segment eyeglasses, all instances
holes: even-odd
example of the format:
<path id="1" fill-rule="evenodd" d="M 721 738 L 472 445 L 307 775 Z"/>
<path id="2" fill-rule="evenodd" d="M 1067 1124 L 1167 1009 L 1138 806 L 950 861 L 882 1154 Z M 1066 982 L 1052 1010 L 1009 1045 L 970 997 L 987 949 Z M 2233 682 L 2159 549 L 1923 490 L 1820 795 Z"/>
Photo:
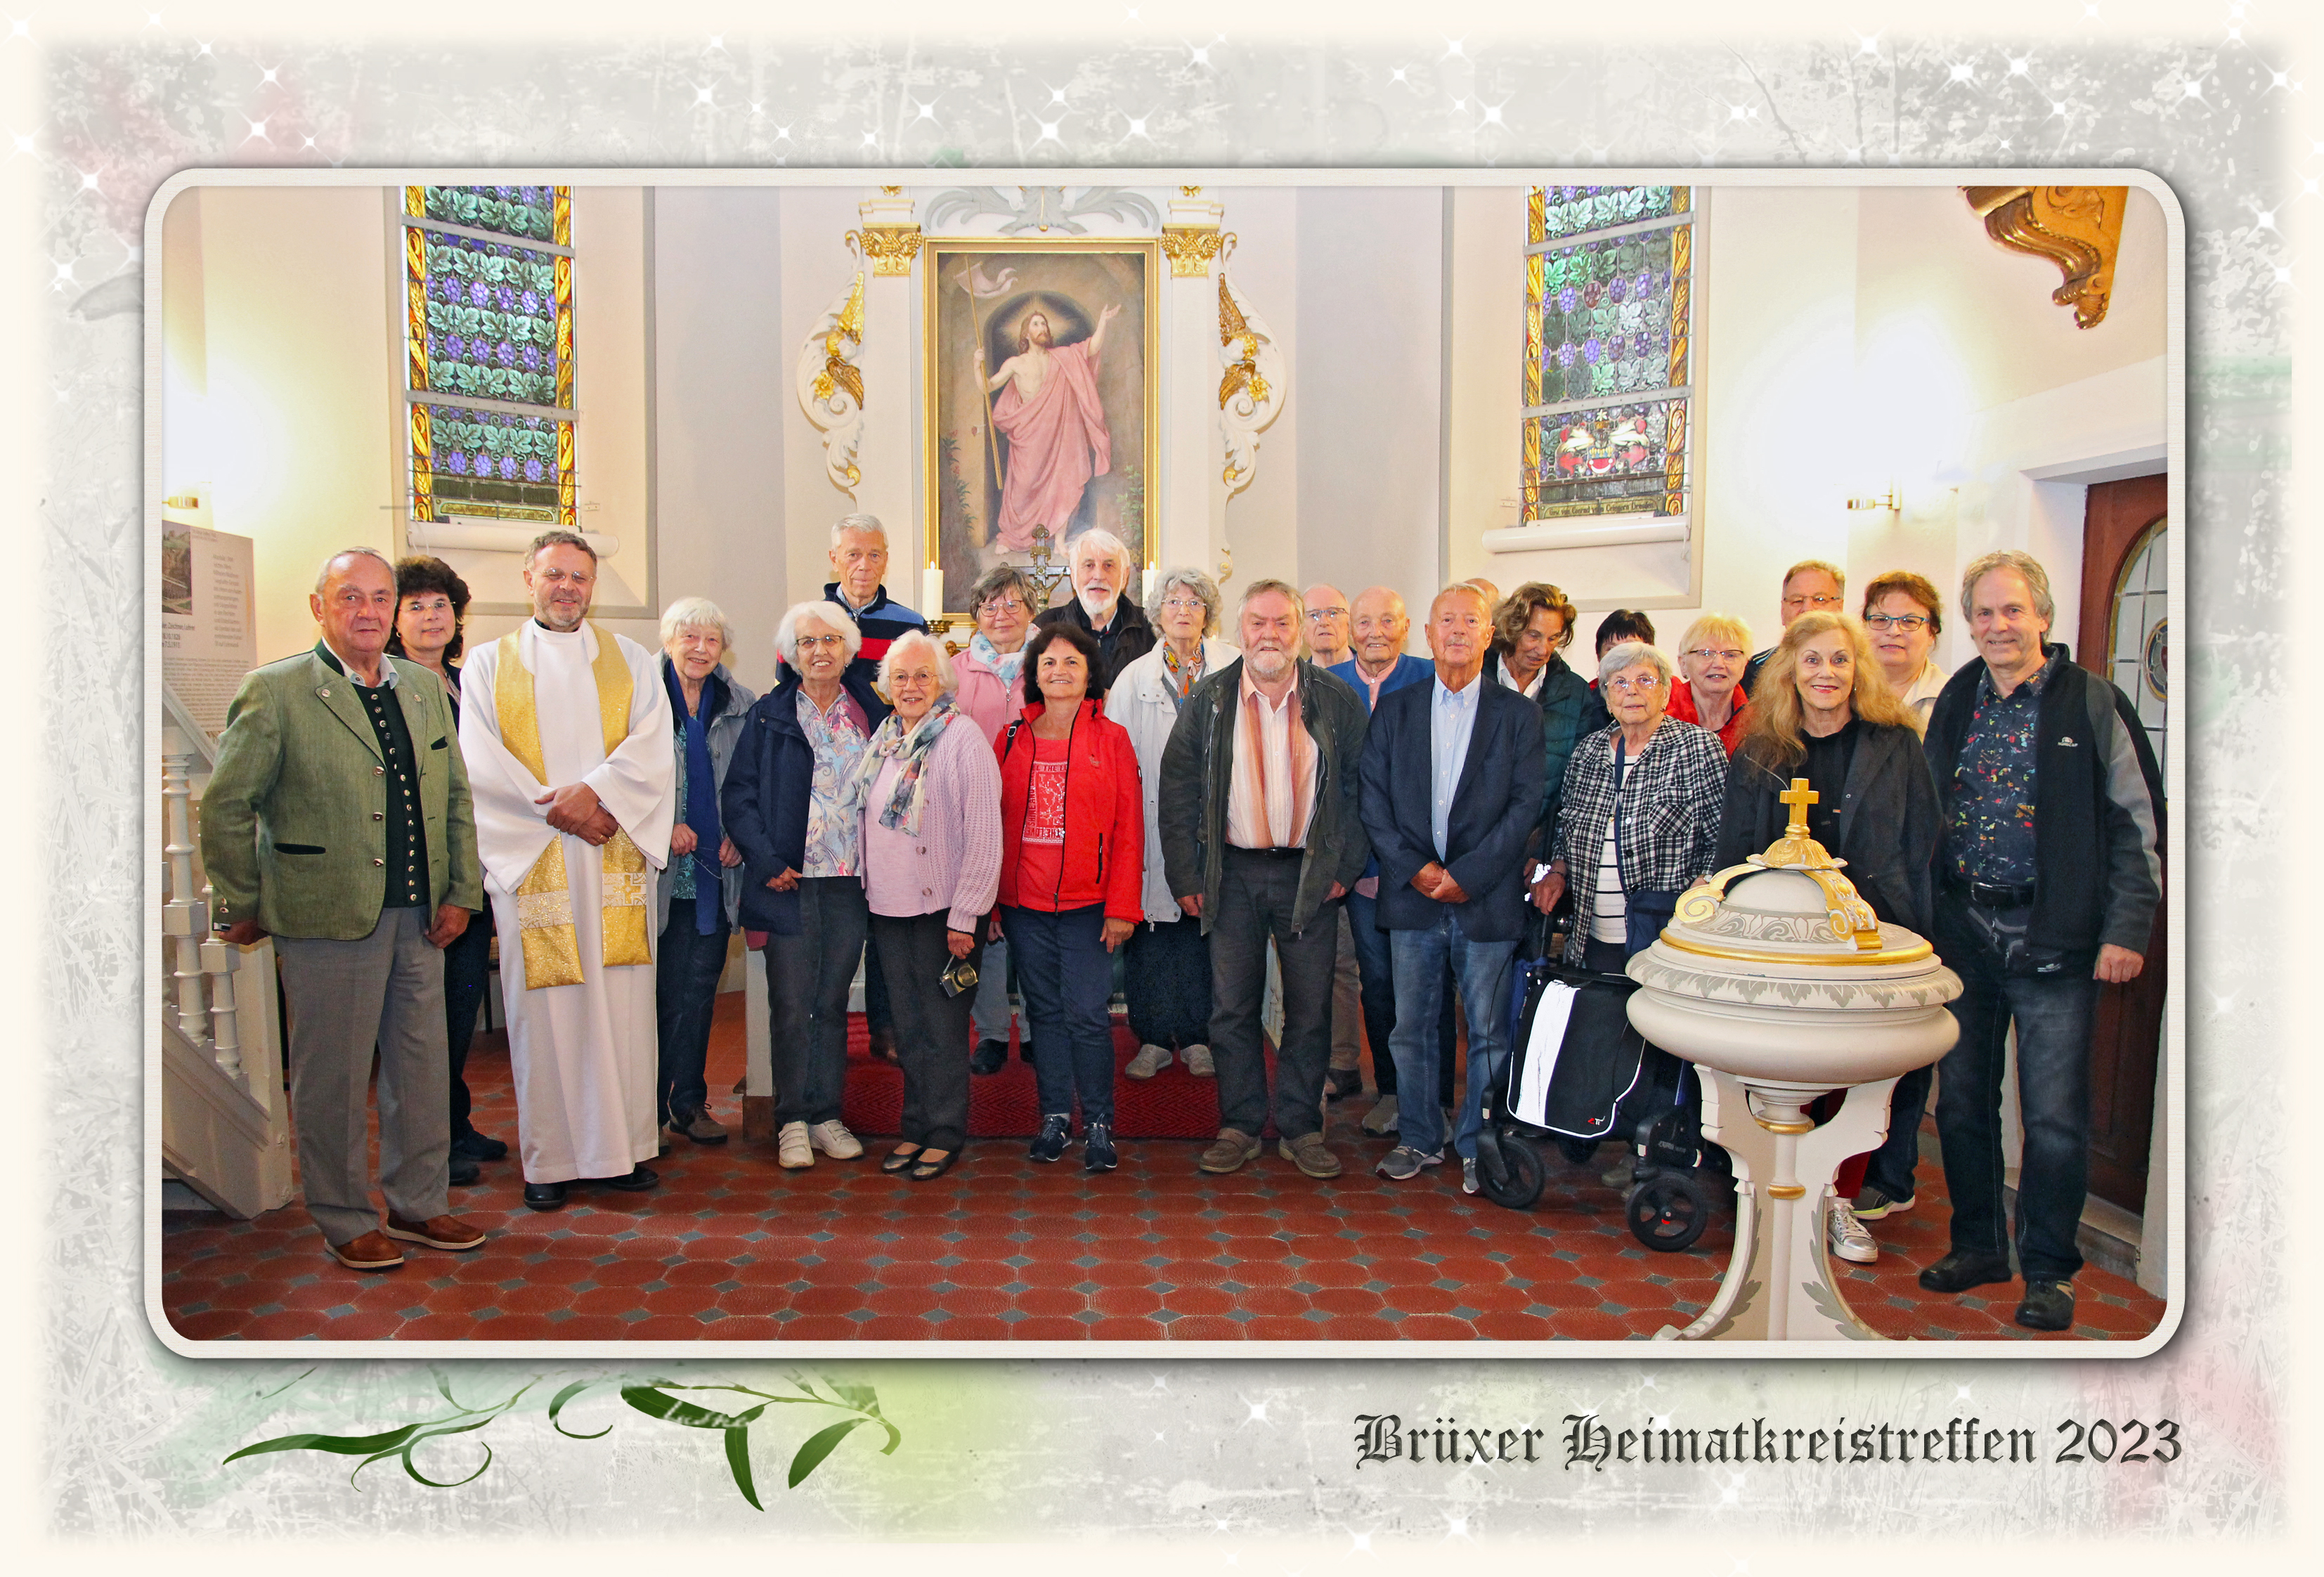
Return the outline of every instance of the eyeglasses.
<path id="1" fill-rule="evenodd" d="M 1721 659 L 1732 662 L 1744 657 L 1745 653 L 1739 650 L 1690 649 L 1681 654 L 1706 660 Z"/>
<path id="2" fill-rule="evenodd" d="M 1870 631 L 1884 632 L 1891 630 L 1910 633 L 1926 627 L 1931 622 L 1927 616 L 1916 614 L 1895 615 L 1877 613 L 1864 615 L 1863 622 Z"/>
<path id="3" fill-rule="evenodd" d="M 1335 609 L 1316 609 L 1308 611 L 1306 614 L 1307 619 L 1312 622 L 1327 622 L 1333 619 L 1348 617 L 1346 610 Z"/>
<path id="4" fill-rule="evenodd" d="M 1008 613 L 1025 612 L 1027 604 L 1021 598 L 1012 595 L 990 599 L 982 605 L 979 611 L 984 613 Z"/>
<path id="5" fill-rule="evenodd" d="M 835 634 L 820 635 L 799 635 L 795 638 L 795 645 L 803 651 L 827 648 L 835 649 L 844 648 L 844 638 Z"/>
<path id="6" fill-rule="evenodd" d="M 1642 675 L 1616 677 L 1603 681 L 1603 687 L 1609 691 L 1623 694 L 1655 691 L 1660 689 L 1663 680 L 1650 673 Z"/>
<path id="7" fill-rule="evenodd" d="M 1839 606 L 1843 599 L 1839 595 L 1810 595 L 1783 599 L 1787 604 L 1796 603 L 1803 606 L 1821 609 Z"/>
<path id="8" fill-rule="evenodd" d="M 1204 611 L 1206 605 L 1199 597 L 1174 595 L 1164 599 L 1160 605 L 1165 610 L 1185 612 Z"/>

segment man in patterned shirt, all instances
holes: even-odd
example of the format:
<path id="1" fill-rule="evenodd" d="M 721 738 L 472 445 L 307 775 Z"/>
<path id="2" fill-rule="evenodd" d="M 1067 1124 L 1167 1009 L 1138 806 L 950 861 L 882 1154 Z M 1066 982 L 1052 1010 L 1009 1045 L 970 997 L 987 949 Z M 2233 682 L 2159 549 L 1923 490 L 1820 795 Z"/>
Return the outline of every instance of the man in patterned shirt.
<path id="1" fill-rule="evenodd" d="M 2015 1216 L 2017 1259 L 2026 1286 L 2015 1320 L 2032 1330 L 2067 1330 L 2073 1324 L 2072 1278 L 2082 1264 L 2075 1236 L 2087 1190 L 2090 1029 L 2099 986 L 2136 978 L 2160 899 L 2162 789 L 2154 757 L 2131 704 L 2111 683 L 2072 664 L 2065 646 L 2044 642 L 2054 611 L 2047 574 L 2028 554 L 2003 550 L 1976 559 L 1964 575 L 1960 604 L 1983 661 L 1966 664 L 1945 687 L 1931 715 L 1924 748 L 1944 806 L 1945 835 L 1939 851 L 1935 946 L 1965 985 L 1952 1009 L 1960 1036 L 1940 1066 L 1937 1119 L 1952 1209 L 1950 1251 L 1919 1275 L 1923 1286 L 1947 1294 L 2010 1278 L 2010 1231 L 2002 1212 L 2001 1089 L 2007 1031 L 2015 1024 L 2024 1145 Z"/>

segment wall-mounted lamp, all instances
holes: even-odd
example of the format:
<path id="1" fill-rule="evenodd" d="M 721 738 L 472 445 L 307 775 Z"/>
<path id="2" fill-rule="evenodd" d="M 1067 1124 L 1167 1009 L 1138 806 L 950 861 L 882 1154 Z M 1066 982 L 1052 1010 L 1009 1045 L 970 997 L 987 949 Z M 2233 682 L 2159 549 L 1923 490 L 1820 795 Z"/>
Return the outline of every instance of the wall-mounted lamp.
<path id="1" fill-rule="evenodd" d="M 1883 496 L 1849 497 L 1847 502 L 1847 508 L 1852 511 L 1885 510 L 1893 512 L 1900 512 L 1901 506 L 1894 486 Z"/>

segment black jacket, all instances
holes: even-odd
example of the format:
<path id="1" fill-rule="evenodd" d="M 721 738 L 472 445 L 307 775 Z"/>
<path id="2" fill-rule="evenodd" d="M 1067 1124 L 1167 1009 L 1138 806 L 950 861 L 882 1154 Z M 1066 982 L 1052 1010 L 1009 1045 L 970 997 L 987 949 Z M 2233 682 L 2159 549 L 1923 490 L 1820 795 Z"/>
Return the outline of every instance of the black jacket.
<path id="1" fill-rule="evenodd" d="M 1240 659 L 1199 682 L 1182 707 L 1162 757 L 1158 814 L 1166 877 L 1173 897 L 1203 897 L 1202 932 L 1207 936 L 1218 914 L 1242 663 Z M 1302 659 L 1296 668 L 1304 724 L 1314 742 L 1317 773 L 1314 806 L 1294 905 L 1293 929 L 1301 930 L 1324 903 L 1333 882 L 1352 890 L 1371 857 L 1359 807 L 1358 764 L 1369 722 L 1364 700 L 1348 684 Z"/>
<path id="2" fill-rule="evenodd" d="M 1121 669 L 1153 649 L 1157 637 L 1143 610 L 1125 595 L 1118 599 L 1113 618 L 1102 635 L 1093 631 L 1087 613 L 1077 597 L 1043 611 L 1037 618 L 1037 624 L 1069 623 L 1097 638 L 1103 667 L 1102 681 L 1110 688 Z"/>
<path id="3" fill-rule="evenodd" d="M 1540 711 L 1545 775 L 1543 788 L 1540 848 L 1545 853 L 1554 842 L 1568 764 L 1582 738 L 1611 722 L 1596 692 L 1572 669 L 1559 652 L 1550 654 L 1535 696 Z M 1487 655 L 1484 678 L 1498 685 L 1507 685 L 1502 651 L 1498 647 Z"/>
<path id="4" fill-rule="evenodd" d="M 1452 908 L 1466 939 L 1480 942 L 1517 940 L 1522 934 L 1526 892 L 1523 851 L 1539 819 L 1545 759 L 1541 707 L 1509 688 L 1480 679 L 1476 717 L 1448 819 L 1444 866 L 1469 898 Z M 1361 817 L 1379 866 L 1379 925 L 1383 929 L 1422 929 L 1434 925 L 1448 907 L 1411 887 L 1412 877 L 1436 857 L 1434 843 L 1433 710 L 1437 686 L 1431 681 L 1383 696 L 1372 715 L 1360 762 Z"/>
<path id="5" fill-rule="evenodd" d="M 2153 918 L 2160 902 L 2164 801 L 2159 769 L 2132 703 L 2111 683 L 2072 663 L 2065 645 L 2047 643 L 2044 657 L 2057 668 L 2042 694 L 2036 731 L 2035 883 L 2026 936 L 2029 948 L 2058 967 L 2087 968 L 2103 944 L 2144 954 L 2151 944 Z M 1972 660 L 1948 683 L 1932 709 L 1924 747 L 1942 808 L 1949 800 L 1986 664 Z M 1949 840 L 1941 840 L 1934 860 L 1941 890 L 1954 873 Z"/>
<path id="6" fill-rule="evenodd" d="M 747 711 L 721 795 L 721 815 L 725 832 L 744 858 L 740 923 L 746 928 L 797 936 L 802 927 L 798 893 L 770 890 L 765 883 L 786 869 L 803 869 L 814 761 L 813 748 L 798 721 L 796 706 L 800 680 L 797 671 L 784 665 L 777 686 Z M 875 730 L 891 709 L 862 677 L 850 670 L 841 682 L 864 712 L 869 729 Z"/>
<path id="7" fill-rule="evenodd" d="M 1829 853 L 1849 862 L 1844 873 L 1880 919 L 1929 937 L 1933 925 L 1932 862 L 1943 832 L 1933 780 L 1918 735 L 1907 726 L 1860 723 L 1840 806 L 1837 839 Z M 1791 807 L 1778 800 L 1795 771 L 1773 761 L 1762 742 L 1747 736 L 1729 764 L 1715 868 L 1723 869 L 1740 863 L 1784 836 Z"/>

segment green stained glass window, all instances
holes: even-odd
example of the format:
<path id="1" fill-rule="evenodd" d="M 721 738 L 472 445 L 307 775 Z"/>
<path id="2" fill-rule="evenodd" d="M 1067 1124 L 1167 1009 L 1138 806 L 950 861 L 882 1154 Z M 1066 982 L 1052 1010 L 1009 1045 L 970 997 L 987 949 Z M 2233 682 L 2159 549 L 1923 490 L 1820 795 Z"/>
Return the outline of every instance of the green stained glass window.
<path id="1" fill-rule="evenodd" d="M 1681 514 L 1687 508 L 1689 359 L 1693 255 L 1690 189 L 1680 187 L 1543 187 L 1530 193 L 1524 383 L 1523 500 L 1525 520 L 1616 513 Z"/>
<path id="2" fill-rule="evenodd" d="M 406 322 L 412 518 L 427 521 L 461 515 L 573 525 L 576 519 L 573 468 L 574 386 L 572 262 L 569 187 L 407 187 L 405 198 Z"/>

